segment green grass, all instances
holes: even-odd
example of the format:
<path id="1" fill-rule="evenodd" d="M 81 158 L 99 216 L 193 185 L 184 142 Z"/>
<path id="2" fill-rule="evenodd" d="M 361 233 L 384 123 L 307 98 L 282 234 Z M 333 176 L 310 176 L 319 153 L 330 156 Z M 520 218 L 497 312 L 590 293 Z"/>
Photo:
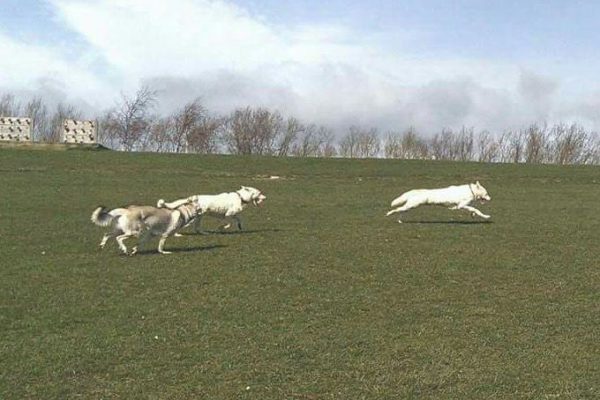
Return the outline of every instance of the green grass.
<path id="1" fill-rule="evenodd" d="M 591 167 L 534 166 L 380 160 L 318 160 L 209 156 L 0 150 L 0 399 L 92 399 L 410 399 L 591 399 L 600 397 L 600 356 L 598 350 L 600 327 L 600 169 Z M 152 204 L 160 197 L 172 199 L 194 194 L 230 191 L 242 184 L 261 188 L 268 197 L 264 207 L 244 212 L 245 233 L 191 235 L 169 239 L 164 247 L 175 254 L 156 255 L 154 241 L 143 255 L 122 257 L 113 241 L 102 253 L 97 248 L 103 231 L 88 220 L 95 205 Z M 480 209 L 492 215 L 492 223 L 479 223 L 466 214 L 439 208 L 421 208 L 405 214 L 402 226 L 384 215 L 391 200 L 405 190 L 459 183 L 480 179 L 494 200 Z M 264 179 L 270 175 L 282 176 L 279 180 Z"/>

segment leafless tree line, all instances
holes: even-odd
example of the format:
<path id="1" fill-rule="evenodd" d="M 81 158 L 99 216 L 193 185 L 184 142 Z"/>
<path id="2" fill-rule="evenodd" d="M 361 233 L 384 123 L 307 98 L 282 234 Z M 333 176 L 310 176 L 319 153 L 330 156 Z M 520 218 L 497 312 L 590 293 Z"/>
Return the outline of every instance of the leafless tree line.
<path id="1" fill-rule="evenodd" d="M 114 107 L 95 117 L 98 121 L 98 141 L 111 148 L 126 151 L 146 151 L 207 154 L 214 153 L 308 157 L 323 157 L 425 159 L 515 163 L 582 164 L 600 164 L 600 139 L 597 133 L 588 131 L 578 124 L 532 125 L 524 129 L 508 130 L 498 135 L 465 127 L 457 131 L 444 129 L 432 136 L 419 134 L 414 128 L 380 134 L 377 129 L 351 126 L 344 132 L 335 133 L 327 127 L 304 123 L 293 117 L 285 117 L 278 112 L 262 108 L 247 107 L 235 110 L 224 116 L 213 115 L 203 106 L 200 99 L 193 100 L 166 117 L 156 114 L 157 92 L 143 86 L 132 96 L 123 95 Z M 29 116 L 33 123 L 33 139 L 37 141 L 59 142 L 63 119 L 82 119 L 83 113 L 74 106 L 60 103 L 51 111 L 39 97 L 22 104 L 12 94 L 0 95 L 0 116 Z"/>
<path id="2" fill-rule="evenodd" d="M 278 112 L 262 108 L 248 108 L 238 109 L 225 116 L 215 116 L 208 112 L 199 99 L 193 100 L 168 116 L 159 116 L 153 113 L 156 101 L 156 93 L 144 86 L 132 97 L 123 96 L 117 106 L 106 112 L 99 122 L 99 141 L 110 147 L 127 151 L 185 152 L 206 154 L 213 153 L 225 153 L 243 155 L 266 155 L 281 156 L 326 157 L 335 156 L 336 152 L 333 132 L 325 127 L 301 123 L 298 119 L 291 117 L 285 118 Z"/>
<path id="3" fill-rule="evenodd" d="M 556 124 L 552 126 L 533 124 L 526 128 L 506 131 L 499 135 L 494 135 L 487 131 L 475 132 L 474 128 L 463 128 L 459 131 L 443 130 L 428 140 L 421 138 L 411 129 L 401 134 L 389 133 L 384 146 L 386 158 L 426 159 L 511 163 L 577 164 L 600 164 L 600 136 L 595 132 L 588 131 L 578 124 Z"/>

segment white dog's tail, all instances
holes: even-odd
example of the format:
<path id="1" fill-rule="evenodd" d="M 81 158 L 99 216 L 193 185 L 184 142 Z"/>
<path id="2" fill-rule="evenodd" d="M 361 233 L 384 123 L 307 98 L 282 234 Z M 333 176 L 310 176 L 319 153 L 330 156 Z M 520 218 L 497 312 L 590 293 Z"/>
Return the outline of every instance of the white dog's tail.
<path id="1" fill-rule="evenodd" d="M 395 199 L 391 202 L 391 207 L 396 207 L 406 203 L 406 202 L 408 198 L 407 193 L 405 193 Z"/>
<path id="2" fill-rule="evenodd" d="M 184 199 L 176 200 L 172 202 L 167 202 L 163 199 L 159 199 L 157 203 L 157 208 L 165 208 L 173 210 L 183 205 L 191 203 L 195 201 L 196 196 L 191 196 L 189 197 Z"/>
<path id="3" fill-rule="evenodd" d="M 102 206 L 98 206 L 93 212 L 90 219 L 95 224 L 99 226 L 105 227 L 110 225 L 116 216 L 109 212 L 107 208 Z"/>

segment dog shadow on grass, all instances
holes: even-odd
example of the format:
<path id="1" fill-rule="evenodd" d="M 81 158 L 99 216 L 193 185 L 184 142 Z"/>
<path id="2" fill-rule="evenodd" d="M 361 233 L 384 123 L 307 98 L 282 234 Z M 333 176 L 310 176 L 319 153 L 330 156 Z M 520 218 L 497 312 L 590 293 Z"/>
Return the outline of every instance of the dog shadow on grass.
<path id="1" fill-rule="evenodd" d="M 411 221 L 407 221 L 403 220 L 402 223 L 405 224 L 445 224 L 468 225 L 491 224 L 494 222 L 490 220 L 460 220 L 427 220 L 423 221 L 421 220 Z"/>
<path id="2" fill-rule="evenodd" d="M 273 228 L 271 229 L 263 229 L 245 230 L 239 231 L 241 230 L 233 230 L 229 231 L 225 230 L 206 230 L 202 233 L 192 232 L 179 232 L 184 236 L 198 236 L 221 235 L 228 235 L 251 234 L 272 232 L 280 232 L 285 231 L 282 229 Z"/>
<path id="3" fill-rule="evenodd" d="M 195 253 L 196 252 L 212 251 L 221 248 L 229 247 L 227 245 L 215 244 L 215 245 L 199 246 L 176 248 L 166 248 L 165 251 L 169 251 L 173 254 Z M 159 254 L 156 249 L 147 249 L 141 250 L 135 255 L 153 255 Z"/>

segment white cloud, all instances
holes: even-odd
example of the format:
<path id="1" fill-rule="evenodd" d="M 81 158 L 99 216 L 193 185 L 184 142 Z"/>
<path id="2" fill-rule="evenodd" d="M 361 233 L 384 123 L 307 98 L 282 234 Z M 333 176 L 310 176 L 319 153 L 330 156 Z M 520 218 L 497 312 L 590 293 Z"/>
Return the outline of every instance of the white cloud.
<path id="1" fill-rule="evenodd" d="M 202 97 L 207 107 L 221 113 L 246 105 L 263 106 L 289 113 L 307 121 L 338 127 L 354 124 L 376 126 L 383 130 L 411 126 L 429 132 L 445 127 L 457 128 L 464 125 L 493 130 L 522 125 L 537 119 L 577 118 L 577 110 L 559 101 L 562 92 L 558 78 L 546 77 L 508 62 L 475 59 L 423 56 L 418 50 L 418 33 L 410 32 L 404 37 L 394 32 L 397 43 L 392 44 L 386 32 L 359 33 L 341 24 L 285 26 L 272 24 L 225 0 L 183 0 L 169 2 L 153 0 L 49 0 L 55 9 L 58 18 L 76 37 L 80 52 L 76 59 L 60 49 L 28 45 L 0 36 L 0 51 L 21 53 L 21 62 L 0 57 L 0 71 L 9 71 L 8 76 L 0 76 L 0 86 L 36 87 L 41 80 L 65 87 L 70 96 L 87 99 L 94 105 L 110 106 L 121 90 L 133 91 L 143 82 L 149 82 L 160 90 L 163 111 L 168 111 L 197 96 Z"/>
<path id="2" fill-rule="evenodd" d="M 27 98 L 41 94 L 52 98 L 50 102 L 63 101 L 79 102 L 82 109 L 90 108 L 102 104 L 102 98 L 106 101 L 109 97 L 109 89 L 105 86 L 91 73 L 83 58 L 77 58 L 71 59 L 57 48 L 45 47 L 12 39 L 8 36 L 0 33 L 0 76 L 0 92 L 11 92 Z"/>

